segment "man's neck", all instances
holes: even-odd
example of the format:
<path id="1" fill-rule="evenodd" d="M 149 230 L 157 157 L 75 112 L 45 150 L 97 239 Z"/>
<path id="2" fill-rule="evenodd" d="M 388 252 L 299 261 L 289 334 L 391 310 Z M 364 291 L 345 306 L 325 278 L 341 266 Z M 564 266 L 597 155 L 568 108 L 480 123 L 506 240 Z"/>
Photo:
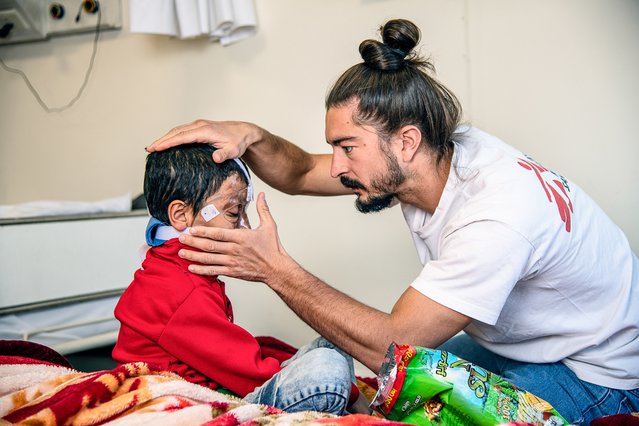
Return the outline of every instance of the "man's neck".
<path id="1" fill-rule="evenodd" d="M 437 162 L 435 156 L 423 154 L 416 157 L 414 164 L 411 168 L 412 172 L 406 182 L 403 189 L 400 192 L 398 198 L 402 203 L 412 205 L 433 215 L 439 203 L 448 179 L 451 167 L 451 159 L 452 155 L 438 163 Z"/>

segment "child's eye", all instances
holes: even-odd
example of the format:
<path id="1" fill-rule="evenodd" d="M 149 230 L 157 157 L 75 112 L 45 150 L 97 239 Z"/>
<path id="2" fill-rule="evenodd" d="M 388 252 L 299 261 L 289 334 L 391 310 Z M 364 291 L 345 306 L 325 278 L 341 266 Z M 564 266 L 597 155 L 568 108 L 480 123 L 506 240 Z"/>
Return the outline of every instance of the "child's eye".
<path id="1" fill-rule="evenodd" d="M 237 227 L 241 220 L 241 214 L 243 210 L 241 205 L 238 204 L 228 209 L 224 212 L 224 216 L 227 221 Z"/>
<path id="2" fill-rule="evenodd" d="M 228 211 L 226 212 L 225 213 L 225 217 L 230 220 L 235 220 L 240 217 L 239 211 Z"/>

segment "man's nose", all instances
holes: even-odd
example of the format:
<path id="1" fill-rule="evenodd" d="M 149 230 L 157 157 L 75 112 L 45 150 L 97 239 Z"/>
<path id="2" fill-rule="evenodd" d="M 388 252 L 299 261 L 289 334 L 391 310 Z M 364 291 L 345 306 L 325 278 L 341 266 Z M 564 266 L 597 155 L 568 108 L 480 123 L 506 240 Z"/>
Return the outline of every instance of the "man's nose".
<path id="1" fill-rule="evenodd" d="M 340 157 L 339 153 L 335 151 L 332 156 L 331 163 L 331 170 L 330 170 L 332 178 L 336 178 L 344 174 L 348 171 L 346 164 L 345 159 Z"/>

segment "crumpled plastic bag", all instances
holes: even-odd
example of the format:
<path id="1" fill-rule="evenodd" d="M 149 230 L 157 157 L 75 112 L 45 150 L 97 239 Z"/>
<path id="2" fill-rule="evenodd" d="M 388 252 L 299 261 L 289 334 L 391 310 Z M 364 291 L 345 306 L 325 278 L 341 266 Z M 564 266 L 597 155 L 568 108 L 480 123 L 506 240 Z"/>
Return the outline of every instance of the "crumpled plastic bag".
<path id="1" fill-rule="evenodd" d="M 455 426 L 460 425 L 492 426 L 512 422 L 526 423 L 536 426 L 563 426 L 569 424 L 549 403 L 510 383 L 503 378 L 469 362 L 457 357 L 453 353 L 409 345 L 398 345 L 394 343 L 389 346 L 385 360 L 378 376 L 379 389 L 371 406 L 388 419 L 421 425 Z"/>

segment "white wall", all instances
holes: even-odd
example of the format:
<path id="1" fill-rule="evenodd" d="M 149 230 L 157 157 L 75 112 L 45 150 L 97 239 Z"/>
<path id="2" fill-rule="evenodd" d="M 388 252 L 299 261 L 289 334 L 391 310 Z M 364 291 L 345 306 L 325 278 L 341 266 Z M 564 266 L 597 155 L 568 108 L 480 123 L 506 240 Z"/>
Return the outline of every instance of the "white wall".
<path id="1" fill-rule="evenodd" d="M 637 212 L 639 205 L 639 166 L 639 138 L 634 131 L 639 115 L 639 1 L 561 0 L 557 1 L 507 1 L 469 2 L 470 28 L 470 80 L 471 94 L 470 113 L 475 123 L 498 135 L 583 187 L 627 234 L 635 253 L 639 252 L 639 222 Z"/>
<path id="2" fill-rule="evenodd" d="M 639 110 L 639 83 L 635 73 L 639 66 L 639 3 L 635 0 L 328 0 L 255 0 L 260 27 L 256 37 L 225 48 L 202 39 L 187 41 L 128 33 L 128 0 L 122 0 L 125 12 L 122 31 L 102 33 L 93 73 L 83 97 L 66 112 L 47 114 L 40 108 L 19 77 L 0 70 L 0 205 L 39 199 L 96 200 L 141 190 L 145 154 L 143 147 L 175 125 L 198 118 L 247 120 L 255 122 L 315 152 L 329 152 L 324 140 L 324 97 L 328 88 L 344 69 L 360 60 L 356 47 L 363 39 L 377 36 L 377 27 L 392 17 L 410 18 L 422 28 L 423 52 L 432 56 L 440 78 L 459 95 L 469 120 L 521 149 L 585 188 L 627 233 L 635 251 L 639 251 L 639 192 L 635 188 L 639 175 L 634 164 L 639 158 L 637 139 L 631 132 Z M 352 198 L 324 199 L 285 196 L 258 182 L 258 190 L 265 190 L 287 250 L 312 272 L 342 290 L 386 311 L 420 269 L 399 209 L 368 217 L 355 212 Z M 49 105 L 60 106 L 72 98 L 81 83 L 91 51 L 92 35 L 76 35 L 40 43 L 0 47 L 0 56 L 10 65 L 24 69 Z M 274 335 L 299 345 L 314 335 L 261 284 L 228 282 L 239 323 L 245 319 L 254 333 Z"/>

